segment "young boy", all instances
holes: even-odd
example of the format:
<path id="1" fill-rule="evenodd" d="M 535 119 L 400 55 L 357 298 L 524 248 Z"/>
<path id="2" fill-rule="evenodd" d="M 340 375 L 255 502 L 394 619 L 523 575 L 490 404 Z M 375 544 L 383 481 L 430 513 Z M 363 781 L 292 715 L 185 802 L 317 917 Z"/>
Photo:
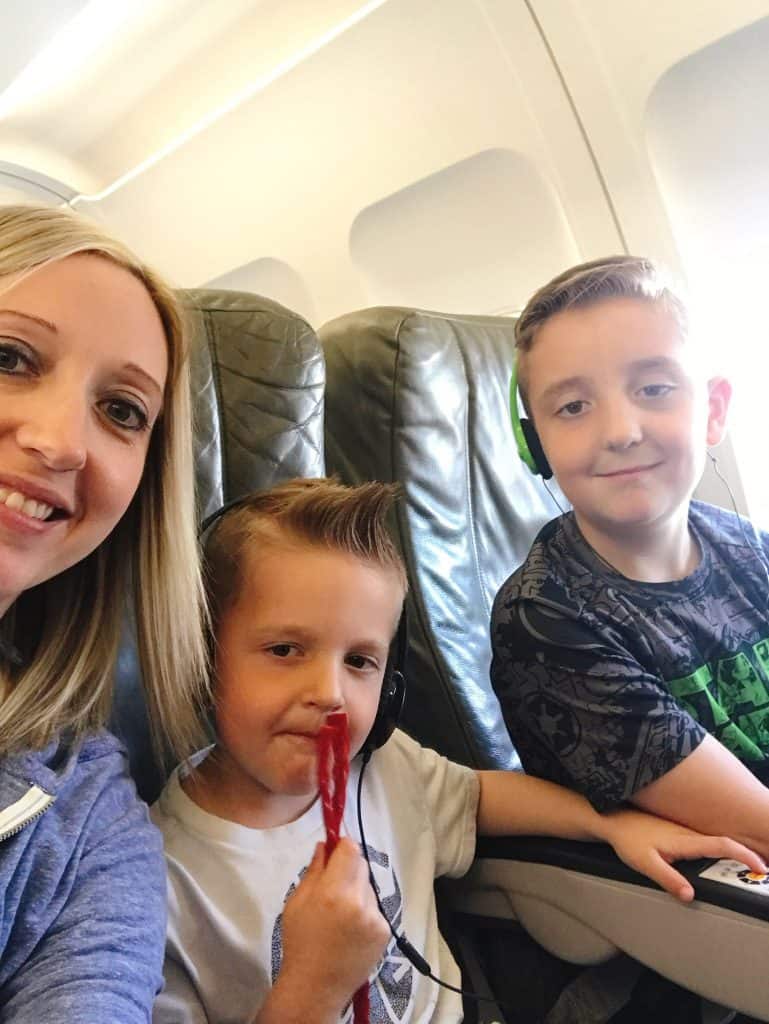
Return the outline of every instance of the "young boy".
<path id="1" fill-rule="evenodd" d="M 360 848 L 355 809 L 359 762 L 352 763 L 341 842 L 325 866 L 320 842 L 324 835 L 316 781 L 317 736 L 328 714 L 342 710 L 348 715 L 352 758 L 361 749 L 375 718 L 390 646 L 401 612 L 406 586 L 404 569 L 384 526 L 393 489 L 374 483 L 350 489 L 328 480 L 295 481 L 246 499 L 215 523 L 207 543 L 207 571 L 215 646 L 217 744 L 197 758 L 197 769 L 176 771 L 152 812 L 165 837 L 170 892 L 166 984 L 154 1011 L 155 1024 L 218 1021 L 266 1024 L 325 1024 L 352 1019 L 348 1004 L 354 991 L 370 978 L 371 1023 L 408 1020 L 446 1024 L 462 1019 L 461 1000 L 418 973 L 395 945 L 375 899 Z M 459 973 L 438 930 L 432 884 L 438 874 L 462 875 L 473 859 L 476 831 L 537 833 L 611 841 L 619 855 L 683 899 L 691 898 L 691 889 L 667 861 L 684 855 L 734 856 L 760 868 L 761 860 L 730 841 L 704 837 L 632 811 L 601 818 L 583 798 L 544 781 L 501 772 L 476 772 L 450 763 L 397 731 L 373 756 L 364 776 L 361 807 L 368 850 L 385 912 L 442 979 L 458 985 Z"/>
<path id="2" fill-rule="evenodd" d="M 685 306 L 650 260 L 611 257 L 571 268 L 535 293 L 516 325 L 518 391 L 558 483 L 574 508 L 542 529 L 526 561 L 501 588 L 492 613 L 492 683 L 502 705 L 509 731 L 527 771 L 582 792 L 600 812 L 626 802 L 704 832 L 718 830 L 769 856 L 769 731 L 769 536 L 734 514 L 691 500 L 709 447 L 722 440 L 730 397 L 728 381 L 707 375 L 689 337 Z"/>

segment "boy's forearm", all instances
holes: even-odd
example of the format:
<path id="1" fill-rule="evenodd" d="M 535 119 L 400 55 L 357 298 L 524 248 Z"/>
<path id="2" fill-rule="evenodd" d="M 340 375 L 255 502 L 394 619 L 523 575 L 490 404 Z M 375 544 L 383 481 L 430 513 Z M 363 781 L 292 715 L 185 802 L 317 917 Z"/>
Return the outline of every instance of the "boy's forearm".
<path id="1" fill-rule="evenodd" d="M 640 809 L 672 820 L 701 832 L 728 836 L 745 844 L 765 858 L 769 858 L 769 790 L 715 738 L 708 735 L 692 753 L 668 773 L 635 794 L 631 802 Z"/>
<path id="2" fill-rule="evenodd" d="M 610 825 L 583 796 L 553 783 L 517 772 L 505 771 L 479 771 L 480 797 L 477 818 L 478 833 L 482 835 L 541 835 L 589 841 L 607 841 Z"/>

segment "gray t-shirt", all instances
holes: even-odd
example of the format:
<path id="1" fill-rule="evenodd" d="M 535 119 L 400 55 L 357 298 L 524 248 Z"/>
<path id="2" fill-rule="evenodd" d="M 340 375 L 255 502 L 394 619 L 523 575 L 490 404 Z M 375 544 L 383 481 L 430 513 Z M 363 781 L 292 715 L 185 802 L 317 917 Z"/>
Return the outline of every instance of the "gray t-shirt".
<path id="1" fill-rule="evenodd" d="M 169 881 L 169 923 L 165 969 L 166 987 L 154 1006 L 153 1024 L 206 1024 L 210 1021 L 249 1024 L 262 1005 L 281 967 L 281 926 L 284 903 L 297 886 L 312 857 L 316 843 L 325 837 L 318 800 L 299 820 L 267 830 L 252 829 L 215 816 L 198 807 L 183 791 L 176 771 L 150 813 L 164 835 Z M 364 776 L 362 810 L 369 854 L 383 905 L 393 925 L 423 954 L 439 977 L 458 986 L 460 973 L 438 930 L 433 884 L 438 875 L 462 876 L 473 860 L 479 786 L 476 773 L 423 748 L 398 730 L 373 756 Z M 370 1024 L 397 1022 L 448 1024 L 462 1020 L 461 1000 L 418 973 L 391 941 L 370 985 Z M 342 832 L 358 840 L 355 795 L 360 764 L 357 759 L 351 767 Z M 349 1009 L 340 1020 L 350 1022 L 353 1015 Z"/>
<path id="2" fill-rule="evenodd" d="M 610 810 L 673 768 L 696 748 L 709 731 L 761 778 L 769 780 L 769 537 L 730 512 L 692 501 L 688 522 L 701 551 L 701 563 L 687 579 L 668 583 L 641 583 L 627 579 L 602 561 L 584 539 L 571 512 L 544 526 L 524 563 L 499 590 L 492 613 L 492 684 L 502 706 L 506 724 L 526 771 L 583 793 L 599 811 Z"/>

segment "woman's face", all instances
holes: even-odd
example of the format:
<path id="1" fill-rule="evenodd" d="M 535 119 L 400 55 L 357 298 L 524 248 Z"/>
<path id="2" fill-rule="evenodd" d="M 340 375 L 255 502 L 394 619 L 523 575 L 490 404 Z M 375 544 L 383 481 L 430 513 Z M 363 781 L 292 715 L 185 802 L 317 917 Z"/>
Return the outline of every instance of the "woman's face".
<path id="1" fill-rule="evenodd" d="M 15 285 L 0 278 L 0 617 L 21 592 L 62 572 L 91 553 L 112 530 L 129 505 L 141 478 L 153 424 L 160 413 L 167 370 L 167 344 L 159 315 L 143 284 L 126 270 L 99 256 L 78 254 L 40 268 Z"/>

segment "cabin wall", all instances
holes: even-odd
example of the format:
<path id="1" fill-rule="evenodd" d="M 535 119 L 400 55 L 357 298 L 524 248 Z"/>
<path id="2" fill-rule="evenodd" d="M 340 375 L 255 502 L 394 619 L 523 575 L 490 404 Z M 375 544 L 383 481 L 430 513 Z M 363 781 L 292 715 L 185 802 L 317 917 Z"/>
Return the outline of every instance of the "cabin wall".
<path id="1" fill-rule="evenodd" d="M 763 100 L 768 90 L 769 0 L 648 0 L 369 0 L 232 0 L 215 8 L 200 0 L 137 1 L 118 32 L 80 61 L 79 69 L 50 94 L 0 122 L 0 156 L 56 178 L 83 194 L 75 205 L 108 225 L 181 286 L 214 285 L 263 291 L 320 324 L 346 311 L 372 304 L 408 304 L 450 312 L 509 313 L 519 310 L 535 287 L 573 262 L 623 250 L 660 258 L 690 285 L 702 352 L 735 381 L 734 443 L 724 444 L 720 461 L 740 507 L 769 518 L 769 486 L 753 468 L 768 434 L 757 411 L 769 362 L 759 306 L 769 256 L 768 135 L 764 128 Z M 711 500 L 731 504 L 722 483 L 708 474 L 699 493 Z M 71 0 L 65 14 L 77 14 L 85 4 Z"/>

